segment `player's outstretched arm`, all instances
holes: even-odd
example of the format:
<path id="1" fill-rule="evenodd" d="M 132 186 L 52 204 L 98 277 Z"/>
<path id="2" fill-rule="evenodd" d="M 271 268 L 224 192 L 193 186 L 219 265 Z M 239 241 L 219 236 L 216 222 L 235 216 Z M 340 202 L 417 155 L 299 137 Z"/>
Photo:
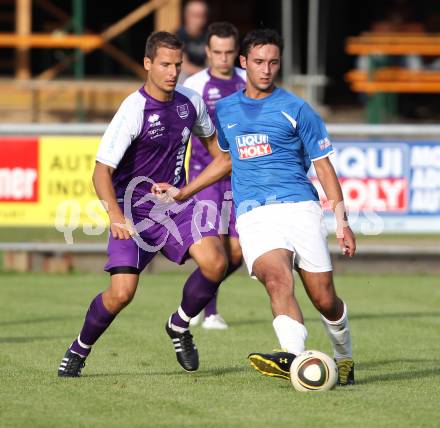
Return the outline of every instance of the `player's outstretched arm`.
<path id="1" fill-rule="evenodd" d="M 331 207 L 335 214 L 337 224 L 336 235 L 341 249 L 344 255 L 351 257 L 353 256 L 356 250 L 356 241 L 355 236 L 349 225 L 344 203 L 341 187 L 334 169 L 328 157 L 326 157 L 313 162 L 319 180 L 322 186 Z"/>
<path id="2" fill-rule="evenodd" d="M 231 172 L 231 161 L 229 153 L 220 152 L 196 178 L 181 189 L 177 189 L 168 183 L 157 183 L 152 186 L 152 193 L 158 196 L 162 196 L 165 199 L 172 199 L 176 201 L 183 201 L 188 199 L 195 194 L 216 182 Z"/>
<path id="3" fill-rule="evenodd" d="M 183 201 L 188 199 L 195 194 L 223 178 L 231 172 L 232 164 L 229 152 L 223 152 L 218 148 L 216 132 L 212 136 L 205 138 L 199 137 L 202 142 L 209 152 L 214 157 L 211 162 L 196 178 L 181 189 L 177 189 L 167 183 L 156 183 L 152 188 L 152 193 L 153 193 L 159 196 L 164 196 L 164 199 L 173 199 L 176 201 Z"/>
<path id="4" fill-rule="evenodd" d="M 110 222 L 110 228 L 113 238 L 118 239 L 129 239 L 134 233 L 134 229 L 128 220 L 124 216 L 118 204 L 111 177 L 115 169 L 99 162 L 96 162 L 92 178 L 93 183 L 97 196 L 103 203 L 105 208 L 108 213 Z"/>

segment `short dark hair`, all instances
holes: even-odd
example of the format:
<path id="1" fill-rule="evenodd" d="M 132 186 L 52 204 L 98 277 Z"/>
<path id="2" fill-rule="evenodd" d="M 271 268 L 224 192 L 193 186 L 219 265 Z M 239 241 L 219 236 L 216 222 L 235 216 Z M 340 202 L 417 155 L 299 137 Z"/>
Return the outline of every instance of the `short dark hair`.
<path id="1" fill-rule="evenodd" d="M 253 47 L 258 46 L 271 44 L 276 45 L 279 49 L 281 55 L 284 47 L 283 39 L 280 35 L 276 30 L 265 28 L 267 29 L 259 29 L 253 30 L 247 33 L 242 43 L 241 48 L 241 55 L 247 57 L 249 52 Z"/>
<path id="2" fill-rule="evenodd" d="M 239 33 L 237 28 L 231 23 L 226 21 L 220 22 L 214 22 L 208 26 L 207 39 L 207 44 L 209 47 L 211 36 L 216 36 L 222 38 L 234 37 L 235 45 L 237 48 L 239 44 Z"/>
<path id="3" fill-rule="evenodd" d="M 161 47 L 178 50 L 183 48 L 183 44 L 175 35 L 168 32 L 163 31 L 159 31 L 153 33 L 147 38 L 145 50 L 145 56 L 153 60 L 156 55 L 157 49 Z"/>

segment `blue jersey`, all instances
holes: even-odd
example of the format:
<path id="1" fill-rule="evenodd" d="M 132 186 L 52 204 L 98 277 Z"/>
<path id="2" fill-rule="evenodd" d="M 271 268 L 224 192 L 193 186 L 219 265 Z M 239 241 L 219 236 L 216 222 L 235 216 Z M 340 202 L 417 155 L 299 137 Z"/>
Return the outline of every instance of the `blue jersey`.
<path id="1" fill-rule="evenodd" d="M 216 124 L 219 146 L 224 151 L 229 151 L 232 159 L 232 184 L 233 196 L 238 216 L 257 206 L 271 203 L 313 201 L 319 200 L 317 192 L 307 175 L 312 161 L 328 156 L 333 150 L 324 123 L 318 114 L 302 99 L 280 88 L 276 88 L 269 96 L 260 99 L 247 98 L 241 90 L 219 101 L 216 106 Z"/>

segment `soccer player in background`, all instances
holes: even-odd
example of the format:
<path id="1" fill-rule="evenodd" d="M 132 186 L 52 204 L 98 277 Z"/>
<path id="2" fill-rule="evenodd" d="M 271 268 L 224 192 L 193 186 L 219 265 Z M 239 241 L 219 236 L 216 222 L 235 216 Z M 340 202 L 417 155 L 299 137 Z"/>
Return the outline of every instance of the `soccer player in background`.
<path id="1" fill-rule="evenodd" d="M 110 273 L 110 286 L 93 299 L 86 315 L 81 332 L 68 349 L 59 367 L 58 376 L 71 377 L 79 376 L 93 345 L 109 326 L 118 313 L 133 300 L 138 284 L 139 275 L 159 250 L 171 261 L 181 264 L 191 256 L 198 266 L 185 283 L 180 307 L 170 317 L 166 324 L 166 331 L 173 343 L 178 361 L 187 372 L 197 370 L 199 363 L 198 352 L 193 342 L 189 327 L 190 318 L 198 314 L 214 296 L 227 268 L 227 257 L 215 228 L 203 229 L 194 224 L 196 217 L 196 205 L 194 201 L 183 204 L 164 204 L 151 194 L 151 183 L 158 181 L 172 181 L 178 188 L 185 183 L 184 157 L 191 132 L 208 148 L 213 145 L 217 146 L 215 129 L 202 98 L 191 89 L 176 86 L 182 62 L 182 43 L 172 34 L 165 32 L 156 32 L 147 39 L 144 62 L 144 67 L 148 73 L 145 85 L 124 100 L 104 134 L 97 154 L 93 180 L 97 195 L 105 204 L 110 219 L 110 233 L 108 245 L 108 261 L 104 269 Z"/>
<path id="2" fill-rule="evenodd" d="M 235 26 L 228 22 L 217 22 L 209 25 L 206 48 L 206 52 L 210 67 L 191 76 L 184 82 L 184 86 L 192 89 L 201 95 L 207 106 L 210 117 L 214 121 L 215 106 L 217 101 L 245 87 L 245 71 L 233 65 L 238 54 L 239 42 L 239 33 Z M 230 275 L 242 265 L 242 254 L 237 233 L 235 227 L 235 212 L 233 208 L 232 199 L 231 181 L 229 176 L 214 184 L 197 194 L 196 199 L 212 204 L 215 209 L 222 213 L 216 226 L 228 256 L 229 262 L 226 276 Z M 191 137 L 191 150 L 189 162 L 189 180 L 193 180 L 212 160 L 212 156 L 196 136 Z M 222 330 L 227 328 L 227 324 L 217 310 L 217 294 L 205 307 L 202 327 L 206 329 L 217 329 Z M 201 318 L 201 314 L 191 320 L 191 325 L 197 324 Z"/>
<path id="3" fill-rule="evenodd" d="M 165 193 L 164 197 L 172 197 L 176 200 L 184 200 L 217 180 L 228 172 L 226 159 L 232 158 L 232 186 L 237 215 L 237 228 L 244 257 L 249 273 L 263 283 L 269 296 L 274 319 L 273 326 L 282 349 L 273 353 L 253 353 L 248 356 L 252 366 L 263 374 L 288 379 L 290 366 L 296 355 L 304 351 L 307 334 L 300 308 L 294 294 L 293 267 L 299 272 L 308 296 L 318 311 L 331 341 L 339 373 L 339 385 L 354 384 L 354 366 L 346 304 L 337 296 L 333 281 L 332 268 L 327 242 L 327 234 L 317 192 L 306 174 L 312 161 L 319 180 L 335 214 L 337 225 L 337 238 L 342 252 L 349 257 L 353 256 L 356 248 L 354 235 L 349 226 L 344 206 L 342 191 L 329 157 L 333 150 L 322 119 L 304 100 L 276 86 L 274 82 L 279 71 L 283 42 L 276 30 L 260 29 L 248 33 L 243 42 L 240 62 L 247 74 L 246 88 L 218 102 L 216 108 L 216 124 L 219 145 L 223 153 L 216 156 L 211 164 L 194 180 L 178 191 L 168 184 L 158 184 L 152 189 L 156 194 Z"/>
<path id="4" fill-rule="evenodd" d="M 183 14 L 183 24 L 176 32 L 177 37 L 184 43 L 183 50 L 183 60 L 181 74 L 179 77 L 179 84 L 189 76 L 202 70 L 206 64 L 206 56 L 205 47 L 207 32 L 207 25 L 209 14 L 209 9 L 207 3 L 202 0 L 191 0 L 185 3 Z"/>

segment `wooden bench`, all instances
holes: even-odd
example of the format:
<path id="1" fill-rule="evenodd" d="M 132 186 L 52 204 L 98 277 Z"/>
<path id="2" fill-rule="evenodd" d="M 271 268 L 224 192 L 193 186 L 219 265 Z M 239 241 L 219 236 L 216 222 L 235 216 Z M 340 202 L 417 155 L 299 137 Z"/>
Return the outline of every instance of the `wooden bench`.
<path id="1" fill-rule="evenodd" d="M 440 56 L 440 34 L 427 34 L 423 33 L 419 34 L 389 33 L 364 33 L 359 36 L 347 38 L 345 50 L 349 55 L 409 55 L 414 54 L 426 56 Z"/>
<path id="2" fill-rule="evenodd" d="M 352 70 L 345 75 L 345 79 L 350 85 L 352 90 L 356 92 L 375 93 L 436 93 L 440 92 L 440 71 L 420 70 L 412 70 L 396 67 L 387 67 L 385 68 L 380 68 L 370 73 L 360 70 Z"/>
<path id="3" fill-rule="evenodd" d="M 390 67 L 386 65 L 386 58 L 393 56 L 417 55 L 422 56 L 440 56 L 440 34 L 433 34 L 369 33 L 365 33 L 356 37 L 349 37 L 346 42 L 346 52 L 351 55 L 367 56 L 369 61 L 368 72 L 360 70 L 352 70 L 345 75 L 345 79 L 349 84 L 352 91 L 368 94 L 367 109 L 367 117 L 369 122 L 376 123 L 381 121 L 392 113 L 396 106 L 395 94 L 404 93 L 440 93 L 440 72 L 428 70 L 412 70 L 399 67 Z"/>

